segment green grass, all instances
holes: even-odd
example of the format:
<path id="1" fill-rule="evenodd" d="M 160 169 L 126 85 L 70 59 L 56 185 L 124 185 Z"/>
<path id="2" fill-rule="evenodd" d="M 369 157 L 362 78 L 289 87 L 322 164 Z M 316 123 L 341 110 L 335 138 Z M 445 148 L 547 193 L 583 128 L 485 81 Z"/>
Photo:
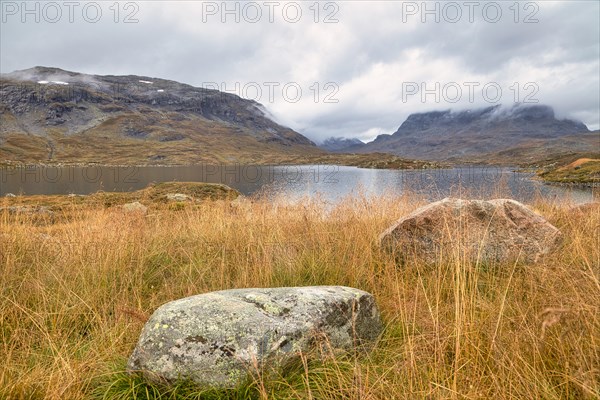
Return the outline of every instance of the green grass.
<path id="1" fill-rule="evenodd" d="M 260 395 L 255 383 L 250 380 L 236 389 L 224 390 L 209 389 L 199 387 L 190 381 L 183 380 L 169 385 L 149 382 L 136 375 L 130 375 L 124 371 L 125 363 L 116 363 L 116 369 L 111 373 L 96 379 L 89 395 L 90 399 L 105 400 L 127 400 L 131 399 L 146 400 L 170 399 L 175 400 L 230 400 L 259 399 Z"/>
<path id="2" fill-rule="evenodd" d="M 558 183 L 585 184 L 595 184 L 600 185 L 600 159 L 595 159 L 581 158 L 567 165 L 557 166 L 538 174 L 544 181 Z"/>

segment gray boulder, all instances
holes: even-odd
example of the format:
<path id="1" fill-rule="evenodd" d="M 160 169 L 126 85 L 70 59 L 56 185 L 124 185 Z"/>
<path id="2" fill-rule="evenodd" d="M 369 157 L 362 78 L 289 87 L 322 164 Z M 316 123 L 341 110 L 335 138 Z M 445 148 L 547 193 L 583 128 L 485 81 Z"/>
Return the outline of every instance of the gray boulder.
<path id="1" fill-rule="evenodd" d="M 122 206 L 123 211 L 130 213 L 135 213 L 146 214 L 147 212 L 147 207 L 137 201 L 129 203 L 127 203 Z"/>
<path id="2" fill-rule="evenodd" d="M 167 200 L 172 201 L 174 201 L 181 202 L 194 200 L 191 197 L 185 194 L 177 193 L 173 193 L 175 194 L 168 194 L 165 196 Z"/>
<path id="3" fill-rule="evenodd" d="M 452 198 L 447 198 L 421 208 L 397 221 L 379 237 L 382 246 L 396 255 L 402 263 L 416 259 L 431 263 L 435 263 L 455 255 L 458 248 L 462 260 L 479 261 L 489 263 L 518 261 L 527 263 L 536 262 L 543 255 L 548 253 L 557 246 L 561 238 L 560 231 L 539 215 L 524 205 L 512 199 L 478 200 L 464 200 Z"/>
<path id="4" fill-rule="evenodd" d="M 382 328 L 378 310 L 372 295 L 361 290 L 338 286 L 322 286 L 318 287 L 304 287 L 230 290 L 207 293 L 170 302 L 157 309 L 143 328 L 139 341 L 128 362 L 128 370 L 142 372 L 148 379 L 172 382 L 178 379 L 190 379 L 203 386 L 214 388 L 234 388 L 245 380 L 254 371 L 272 368 L 276 369 L 297 357 L 299 352 L 305 352 L 321 341 L 326 341 L 333 349 L 350 349 L 367 346 L 379 336 Z"/>

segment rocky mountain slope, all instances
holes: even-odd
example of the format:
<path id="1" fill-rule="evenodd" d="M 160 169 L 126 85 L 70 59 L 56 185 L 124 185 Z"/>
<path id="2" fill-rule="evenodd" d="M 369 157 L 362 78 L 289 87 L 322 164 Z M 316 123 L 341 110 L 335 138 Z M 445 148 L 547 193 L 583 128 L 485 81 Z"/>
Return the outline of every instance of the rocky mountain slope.
<path id="1" fill-rule="evenodd" d="M 273 162 L 293 156 L 323 153 L 306 137 L 273 121 L 259 103 L 215 90 L 199 88 L 169 80 L 138 76 L 108 76 L 88 75 L 54 68 L 37 67 L 0 75 L 0 160 L 36 162 L 82 162 L 151 164 L 156 163 L 239 162 Z"/>
<path id="2" fill-rule="evenodd" d="M 457 112 L 449 111 L 438 111 L 410 115 L 393 135 L 379 135 L 374 141 L 361 146 L 347 148 L 346 151 L 367 152 L 379 151 L 392 153 L 403 157 L 436 160 L 494 162 L 520 163 L 514 158 L 520 153 L 541 152 L 595 151 L 595 137 L 583 123 L 566 119 L 557 119 L 552 108 L 544 105 L 516 105 L 510 108 L 495 106 L 482 109 Z"/>
<path id="3" fill-rule="evenodd" d="M 529 167 L 544 167 L 564 163 L 568 163 L 582 157 L 593 158 L 600 158 L 600 131 L 596 130 L 591 132 L 584 132 L 552 138 L 538 138 L 525 140 L 514 146 L 504 149 L 472 156 L 467 159 L 458 157 L 449 159 L 448 162 L 463 162 L 467 161 L 471 163 L 484 164 L 508 164 Z"/>

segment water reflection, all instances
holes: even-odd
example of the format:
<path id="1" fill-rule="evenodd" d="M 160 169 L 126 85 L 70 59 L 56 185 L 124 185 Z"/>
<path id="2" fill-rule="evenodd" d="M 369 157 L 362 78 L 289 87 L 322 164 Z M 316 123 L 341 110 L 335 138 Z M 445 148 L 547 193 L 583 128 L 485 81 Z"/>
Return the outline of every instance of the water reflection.
<path id="1" fill-rule="evenodd" d="M 447 196 L 488 198 L 493 197 L 509 197 L 528 202 L 539 196 L 547 199 L 568 200 L 578 203 L 593 201 L 594 197 L 593 189 L 549 186 L 533 179 L 534 174 L 514 172 L 512 168 L 486 167 L 463 167 L 435 170 L 380 170 L 341 166 L 321 165 L 283 166 L 222 165 L 201 165 L 195 166 L 160 167 L 102 167 L 98 166 L 78 167 L 41 167 L 37 166 L 0 169 L 0 196 L 9 193 L 30 195 L 39 194 L 88 194 L 99 191 L 129 191 L 141 189 L 153 182 L 182 181 L 224 183 L 249 196 L 262 191 L 283 193 L 289 199 L 318 196 L 332 203 L 346 196 L 413 192 L 430 200 L 436 200 Z"/>

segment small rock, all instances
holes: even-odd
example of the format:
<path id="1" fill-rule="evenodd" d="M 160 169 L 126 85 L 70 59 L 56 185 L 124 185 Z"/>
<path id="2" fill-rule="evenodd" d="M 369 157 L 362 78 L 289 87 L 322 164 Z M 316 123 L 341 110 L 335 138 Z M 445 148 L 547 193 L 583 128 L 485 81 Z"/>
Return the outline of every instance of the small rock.
<path id="1" fill-rule="evenodd" d="M 519 202 L 510 199 L 482 200 L 466 200 L 447 198 L 421 208 L 399 220 L 380 236 L 381 245 L 400 257 L 401 262 L 417 259 L 423 260 L 427 263 L 436 263 L 452 256 L 459 249 L 461 258 L 486 262 L 508 262 L 517 260 L 528 263 L 535 262 L 543 255 L 548 253 L 557 246 L 561 237 L 560 231 L 543 218 Z"/>
<path id="2" fill-rule="evenodd" d="M 136 212 L 144 214 L 147 212 L 147 207 L 142 204 L 141 203 L 136 201 L 137 202 L 127 203 L 122 206 L 123 210 L 127 212 Z"/>
<path id="3" fill-rule="evenodd" d="M 54 213 L 55 212 L 51 211 L 49 207 L 45 206 L 40 206 L 36 208 L 35 212 L 39 214 L 49 215 L 53 215 Z"/>
<path id="4" fill-rule="evenodd" d="M 372 295 L 361 290 L 338 286 L 304 287 L 228 290 L 202 294 L 167 303 L 156 310 L 143 328 L 139 341 L 128 362 L 128 371 L 140 371 L 148 378 L 172 382 L 178 379 L 190 379 L 201 385 L 216 388 L 234 388 L 246 379 L 254 369 L 278 368 L 298 356 L 298 352 L 305 352 L 321 340 L 327 340 L 328 345 L 335 349 L 351 349 L 357 346 L 370 345 L 378 338 L 382 329 L 378 310 Z"/>
<path id="5" fill-rule="evenodd" d="M 192 199 L 191 197 L 185 194 L 177 193 L 173 194 L 167 194 L 166 196 L 167 200 L 172 201 L 176 201 L 180 202 L 187 201 L 191 201 Z"/>
<path id="6" fill-rule="evenodd" d="M 246 196 L 240 195 L 235 200 L 231 201 L 230 205 L 233 209 L 247 212 L 251 210 L 252 205 L 252 201 L 247 198 Z"/>

